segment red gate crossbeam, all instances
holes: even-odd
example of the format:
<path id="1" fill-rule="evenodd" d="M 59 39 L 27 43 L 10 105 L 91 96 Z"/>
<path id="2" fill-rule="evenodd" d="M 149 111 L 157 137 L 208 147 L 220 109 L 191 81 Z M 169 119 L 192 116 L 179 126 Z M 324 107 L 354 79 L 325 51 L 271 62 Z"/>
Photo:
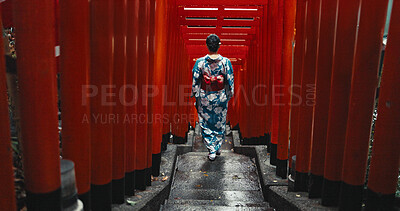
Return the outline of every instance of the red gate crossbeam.
<path id="1" fill-rule="evenodd" d="M 185 26 L 181 26 L 181 31 L 183 34 L 192 33 L 206 33 L 210 34 L 213 33 L 219 35 L 223 33 L 243 33 L 255 35 L 256 31 L 255 27 L 227 27 L 217 28 L 216 26 L 204 27 L 195 27 Z"/>
<path id="2" fill-rule="evenodd" d="M 258 26 L 259 24 L 259 19 L 256 18 L 242 19 L 226 18 L 224 17 L 220 20 L 216 18 L 214 19 L 204 18 L 200 18 L 202 17 L 196 18 L 180 17 L 179 23 L 180 25 L 197 26 Z"/>
<path id="3" fill-rule="evenodd" d="M 249 0 L 245 1 L 241 0 L 219 0 L 218 2 L 213 0 L 177 0 L 176 3 L 178 5 L 185 5 L 189 6 L 198 5 L 215 5 L 215 4 L 227 6 L 238 6 L 243 5 L 241 6 L 253 5 L 251 6 L 258 5 L 265 5 L 269 2 L 268 1 L 262 0 Z"/>
<path id="4" fill-rule="evenodd" d="M 234 55 L 220 54 L 227 58 L 231 60 L 232 63 L 241 64 L 244 62 L 242 61 L 246 59 L 246 55 Z M 194 60 L 194 61 L 198 59 L 199 58 L 203 57 L 206 54 L 192 54 L 194 55 L 190 55 L 190 60 Z"/>
<path id="5" fill-rule="evenodd" d="M 223 40 L 226 39 L 243 39 L 247 41 L 248 40 L 253 40 L 254 36 L 254 35 L 247 34 L 243 33 L 242 34 L 238 33 L 223 33 L 218 37 Z M 204 41 L 209 34 L 203 33 L 188 33 L 182 35 L 185 40 L 192 39 L 204 39 Z"/>
<path id="6" fill-rule="evenodd" d="M 225 45 L 249 45 L 251 41 L 242 40 L 236 39 L 229 39 L 231 40 L 225 39 L 221 39 L 221 42 Z M 185 43 L 188 45 L 201 45 L 206 43 L 206 39 L 189 39 L 188 41 L 187 39 Z"/>
<path id="7" fill-rule="evenodd" d="M 246 55 L 247 57 L 248 46 L 228 46 L 222 45 L 220 48 L 219 53 L 222 55 Z M 187 53 L 190 55 L 204 55 L 208 53 L 208 51 L 206 47 L 205 46 L 205 42 L 199 45 L 186 45 Z"/>
<path id="8" fill-rule="evenodd" d="M 241 18 L 245 17 L 247 18 L 256 17 L 260 17 L 264 14 L 263 13 L 262 7 L 254 6 L 233 6 L 227 7 L 220 9 L 218 7 L 212 6 L 196 6 L 198 7 L 190 6 L 179 6 L 178 9 L 178 16 L 193 17 L 216 17 L 216 13 L 210 11 L 217 11 L 218 9 L 218 14 L 225 17 L 232 17 Z"/>

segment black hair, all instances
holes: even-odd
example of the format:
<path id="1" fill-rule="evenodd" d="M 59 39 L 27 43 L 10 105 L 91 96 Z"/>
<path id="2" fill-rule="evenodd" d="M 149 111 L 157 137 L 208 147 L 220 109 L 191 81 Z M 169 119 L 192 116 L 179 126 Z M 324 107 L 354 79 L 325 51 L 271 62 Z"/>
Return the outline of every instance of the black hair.
<path id="1" fill-rule="evenodd" d="M 207 37 L 206 42 L 207 46 L 210 52 L 217 52 L 220 46 L 220 39 L 217 35 L 213 34 L 211 34 Z"/>

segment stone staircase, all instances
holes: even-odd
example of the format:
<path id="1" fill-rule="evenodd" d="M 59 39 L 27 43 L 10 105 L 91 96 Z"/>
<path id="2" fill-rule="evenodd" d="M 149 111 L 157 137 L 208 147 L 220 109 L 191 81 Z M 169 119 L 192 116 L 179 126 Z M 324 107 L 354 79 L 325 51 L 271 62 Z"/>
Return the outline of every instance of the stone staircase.
<path id="1" fill-rule="evenodd" d="M 232 136 L 227 136 L 222 146 L 221 155 L 213 162 L 209 161 L 207 157 L 208 152 L 203 143 L 197 127 L 196 129 L 195 138 L 193 145 L 193 151 L 182 155 L 177 158 L 176 169 L 169 197 L 160 210 L 263 210 L 273 210 L 264 200 L 257 172 L 257 168 L 253 161 L 248 157 L 233 153 L 232 146 Z"/>

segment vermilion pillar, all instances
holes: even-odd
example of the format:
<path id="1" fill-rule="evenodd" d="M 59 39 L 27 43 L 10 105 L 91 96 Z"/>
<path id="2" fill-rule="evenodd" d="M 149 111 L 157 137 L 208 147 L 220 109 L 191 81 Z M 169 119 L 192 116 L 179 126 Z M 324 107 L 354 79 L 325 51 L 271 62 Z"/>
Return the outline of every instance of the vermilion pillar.
<path id="1" fill-rule="evenodd" d="M 264 25 L 263 21 L 261 16 L 259 20 L 258 38 L 257 39 L 259 42 L 257 46 L 257 63 L 258 65 L 257 70 L 258 74 L 259 72 L 258 81 L 255 88 L 258 87 L 259 95 L 257 102 L 259 109 L 258 126 L 259 124 L 258 131 L 258 144 L 266 144 L 266 108 L 268 104 L 266 100 L 267 100 L 266 91 L 267 93 L 266 84 L 266 79 L 265 75 L 267 74 L 266 68 L 267 64 L 265 64 L 264 56 L 266 51 L 266 44 L 265 46 L 266 34 L 263 32 L 266 32 L 266 28 L 267 24 L 266 23 L 264 28 L 259 28 Z M 260 10 L 264 10 L 261 7 Z"/>
<path id="2" fill-rule="evenodd" d="M 270 146 L 272 127 L 272 116 L 273 106 L 272 104 L 273 100 L 272 90 L 273 80 L 272 78 L 273 74 L 271 66 L 272 62 L 272 53 L 273 55 L 272 48 L 273 43 L 272 41 L 273 35 L 272 37 L 273 32 L 272 29 L 273 25 L 272 12 L 273 7 L 272 6 L 272 2 L 268 0 L 268 8 L 264 9 L 267 10 L 267 15 L 263 18 L 268 20 L 266 25 L 267 29 L 267 41 L 266 39 L 267 45 L 266 54 L 267 58 L 266 59 L 267 71 L 266 73 L 267 93 L 266 93 L 268 98 L 267 101 L 268 105 L 266 108 L 266 126 L 267 132 L 266 136 L 268 146 L 268 150 L 270 153 Z"/>
<path id="3" fill-rule="evenodd" d="M 248 73 L 246 78 L 248 83 L 247 82 L 246 93 L 247 96 L 250 100 L 247 108 L 246 115 L 246 123 L 245 127 L 247 128 L 247 138 L 245 135 L 245 140 L 244 138 L 243 142 L 247 142 L 247 144 L 252 144 L 256 143 L 256 125 L 257 120 L 254 118 L 255 114 L 256 113 L 257 113 L 255 104 L 256 98 L 257 97 L 253 94 L 254 92 L 255 83 L 256 65 L 255 61 L 256 53 L 256 41 L 252 41 L 252 42 L 249 48 L 249 65 L 247 70 L 247 74 Z"/>
<path id="4" fill-rule="evenodd" d="M 341 180 L 343 154 L 345 141 L 348 111 L 354 52 L 354 46 L 356 38 L 357 23 L 357 19 L 360 2 L 359 0 L 353 1 L 339 1 L 338 13 L 336 29 L 336 35 L 334 49 L 334 55 L 331 80 L 330 100 L 326 146 L 324 176 L 322 196 L 322 205 L 329 206 L 337 205 Z"/>
<path id="5" fill-rule="evenodd" d="M 17 61 L 19 86 L 21 101 L 21 127 L 23 139 L 22 141 L 25 183 L 27 195 L 27 208 L 30 210 L 60 210 L 60 199 L 61 195 L 60 182 L 60 168 L 58 132 L 56 71 L 55 55 L 54 51 L 55 43 L 55 27 L 54 0 L 44 0 L 33 4 L 28 0 L 22 0 L 20 1 L 15 1 L 13 6 L 16 31 L 17 48 L 18 56 Z M 45 33 L 46 38 L 42 39 Z"/>
<path id="6" fill-rule="evenodd" d="M 239 88 L 239 89 L 234 92 L 239 93 L 240 93 L 239 97 L 240 97 L 239 101 L 242 103 L 241 107 L 240 126 L 240 135 L 241 140 L 248 136 L 247 120 L 246 118 L 249 107 L 249 98 L 247 93 L 246 93 L 249 81 L 247 80 L 243 80 L 243 82 Z M 250 61 L 249 60 L 249 56 L 248 56 L 245 61 L 245 65 L 244 70 L 242 75 L 244 79 L 249 73 L 249 66 Z M 250 46 L 248 50 L 250 53 Z"/>
<path id="7" fill-rule="evenodd" d="M 167 26 L 168 22 L 167 15 L 167 3 L 165 0 L 156 1 L 155 22 L 155 48 L 154 71 L 153 75 L 154 79 L 154 87 L 158 90 L 158 94 L 153 100 L 153 112 L 154 120 L 152 134 L 153 143 L 152 150 L 152 176 L 159 176 L 160 172 L 161 156 L 161 145 L 163 134 L 163 121 L 164 109 L 163 104 L 164 100 L 164 88 L 166 72 L 167 56 L 167 48 L 164 46 L 167 46 Z"/>
<path id="8" fill-rule="evenodd" d="M 91 169 L 92 167 L 91 182 L 92 185 L 91 192 L 92 210 L 111 210 L 112 192 L 112 175 L 113 171 L 112 166 L 112 141 L 113 137 L 112 133 L 113 123 L 113 103 L 116 99 L 112 96 L 115 91 L 112 87 L 113 67 L 113 1 L 109 0 L 93 0 L 90 2 L 91 10 L 91 68 L 90 73 L 91 81 L 91 85 L 94 89 L 98 89 L 98 93 L 92 97 L 90 102 L 91 108 Z"/>
<path id="9" fill-rule="evenodd" d="M 339 204 L 341 209 L 346 210 L 359 210 L 362 208 L 363 194 L 364 187 L 371 127 L 372 115 L 374 109 L 375 95 L 378 82 L 378 70 L 381 52 L 382 40 L 386 18 L 386 13 L 388 6 L 388 0 L 377 0 L 373 1 L 363 1 L 361 5 L 361 9 L 358 34 L 353 69 L 352 84 L 350 92 L 349 111 L 347 124 L 345 148 L 342 172 L 342 181 Z"/>
<path id="10" fill-rule="evenodd" d="M 164 112 L 166 115 L 166 120 L 163 124 L 163 145 L 162 149 L 165 150 L 167 149 L 167 145 L 170 140 L 170 137 L 172 133 L 171 127 L 172 125 L 173 106 L 171 104 L 173 98 L 171 88 L 174 83 L 176 71 L 172 68 L 174 61 L 176 46 L 175 36 L 176 30 L 174 30 L 176 26 L 175 21 L 177 15 L 175 5 L 174 3 L 168 3 L 168 14 L 169 12 L 168 19 L 168 28 L 172 30 L 168 30 L 167 58 L 167 65 L 166 69 L 169 74 L 166 74 L 166 85 L 164 93 L 165 95 L 163 100 L 164 106 Z"/>
<path id="11" fill-rule="evenodd" d="M 90 24 L 89 9 L 89 2 L 81 1 L 60 1 L 60 46 L 61 50 L 60 61 L 60 90 L 61 108 L 62 132 L 61 136 L 63 149 L 62 150 L 63 157 L 73 161 L 75 165 L 75 169 L 76 183 L 80 200 L 83 202 L 85 210 L 90 210 L 90 189 L 91 167 L 90 117 L 90 104 L 89 95 L 95 91 L 94 88 L 90 88 L 89 76 L 90 60 L 90 53 L 89 28 Z"/>
<path id="12" fill-rule="evenodd" d="M 307 4 L 307 11 L 305 27 L 306 50 L 304 58 L 304 68 L 302 72 L 301 95 L 301 103 L 299 109 L 298 137 L 297 142 L 296 161 L 295 191 L 308 191 L 309 168 L 311 156 L 311 149 L 313 126 L 313 120 L 315 100 L 315 78 L 316 72 L 317 44 L 319 28 L 320 1 L 309 1 Z"/>
<path id="13" fill-rule="evenodd" d="M 397 94 L 400 93 L 400 84 L 398 79 L 400 78 L 399 63 L 400 50 L 398 46 L 400 45 L 400 1 L 393 1 L 393 5 L 387 44 L 384 61 L 384 66 L 379 94 L 378 113 L 378 118 L 376 122 L 373 146 L 369 174 L 366 206 L 366 210 L 394 210 L 395 195 L 398 178 L 400 154 L 400 147 L 399 143 L 400 137 L 400 99 Z"/>
<path id="14" fill-rule="evenodd" d="M 146 172 L 148 159 L 147 158 L 147 152 L 148 132 L 147 128 L 148 120 L 147 122 L 148 104 L 148 91 L 146 87 L 148 85 L 149 57 L 149 26 L 150 4 L 150 0 L 139 0 L 139 27 L 137 52 L 138 52 L 137 86 L 138 90 L 137 113 L 137 121 L 136 128 L 137 132 L 136 137 L 137 141 L 136 142 L 136 162 L 135 185 L 136 189 L 142 190 L 146 190 Z"/>
<path id="15" fill-rule="evenodd" d="M 155 120 L 153 112 L 153 104 L 154 98 L 156 98 L 158 94 L 156 89 L 154 85 L 154 74 L 155 74 L 154 70 L 155 66 L 154 67 L 155 45 L 155 4 L 156 4 L 155 0 L 150 0 L 149 17 L 149 42 L 148 46 L 149 50 L 149 57 L 148 62 L 149 60 L 148 82 L 149 86 L 148 87 L 148 111 L 147 115 L 148 115 L 147 122 L 148 126 L 147 147 L 147 157 L 146 180 L 146 185 L 149 186 L 151 185 L 151 180 L 152 160 L 152 156 L 153 136 L 152 138 L 153 130 L 153 125 Z"/>
<path id="16" fill-rule="evenodd" d="M 126 156 L 125 158 L 126 146 L 126 122 L 124 121 L 126 112 L 126 108 L 127 102 L 125 101 L 126 83 L 126 68 L 127 64 L 126 49 L 127 27 L 127 0 L 118 0 L 114 2 L 114 20 L 113 24 L 114 28 L 114 53 L 113 76 L 113 88 L 115 88 L 116 97 L 114 100 L 113 113 L 116 119 L 112 122 L 113 126 L 113 148 L 112 154 L 113 158 L 112 162 L 113 166 L 112 195 L 112 199 L 113 203 L 121 204 L 124 203 L 125 187 L 125 164 Z"/>
<path id="17" fill-rule="evenodd" d="M 314 122 L 313 137 L 310 168 L 309 193 L 309 198 L 317 198 L 321 196 L 324 167 L 328 118 L 329 110 L 330 91 L 333 56 L 333 48 L 335 33 L 335 29 L 337 6 L 337 0 L 321 0 L 321 12 L 320 16 L 321 20 L 320 28 L 319 32 L 317 69 L 316 78 L 316 94 L 315 99 Z"/>
<path id="18" fill-rule="evenodd" d="M 306 6 L 305 0 L 297 0 L 296 11 L 295 36 L 294 56 L 293 61 L 293 79 L 291 90 L 292 100 L 291 98 L 290 133 L 289 161 L 289 169 L 292 169 L 292 158 L 296 153 L 298 134 L 299 123 L 298 119 L 299 115 L 299 107 L 301 102 L 300 95 L 302 74 L 304 59 L 305 47 L 304 49 L 305 41 L 304 43 L 305 12 Z"/>
<path id="19" fill-rule="evenodd" d="M 264 117 L 265 119 L 265 115 L 263 115 L 264 109 L 265 111 L 262 99 L 263 87 L 260 87 L 261 84 L 263 84 L 263 77 L 264 71 L 262 71 L 262 65 L 261 61 L 262 53 L 262 31 L 260 28 L 262 23 L 260 20 L 256 19 L 259 23 L 256 30 L 256 35 L 255 39 L 258 41 L 255 46 L 255 53 L 256 51 L 255 58 L 255 73 L 253 77 L 255 77 L 255 83 L 253 89 L 256 89 L 252 92 L 257 95 L 255 100 L 255 104 L 256 112 L 253 112 L 253 115 L 259 115 L 254 122 L 256 123 L 255 126 L 256 131 L 255 138 L 257 144 L 261 144 L 263 139 L 264 134 L 265 122 Z"/>
<path id="20" fill-rule="evenodd" d="M 292 53 L 294 37 L 294 31 L 296 12 L 296 0 L 287 0 L 283 2 L 284 10 L 284 20 L 283 27 L 284 25 L 283 36 L 283 56 L 281 78 L 282 94 L 280 98 L 281 107 L 279 111 L 280 112 L 279 117 L 280 118 L 279 123 L 278 141 L 277 156 L 277 163 L 276 174 L 283 178 L 287 177 L 288 148 L 289 140 L 289 123 L 291 103 L 290 87 L 292 83 Z"/>
<path id="21" fill-rule="evenodd" d="M 271 57 L 270 55 L 271 35 L 270 30 L 271 22 L 269 19 L 269 2 L 264 5 L 263 9 L 262 24 L 263 24 L 262 31 L 262 64 L 263 78 L 263 82 L 266 87 L 265 88 L 263 93 L 266 97 L 265 101 L 266 101 L 267 105 L 265 107 L 262 115 L 265 122 L 264 127 L 264 140 L 263 140 L 265 144 L 269 144 L 270 139 L 271 123 L 272 118 L 270 114 L 271 108 L 271 98 L 270 93 L 271 85 L 269 81 L 270 77 L 269 71 L 270 73 L 269 62 Z M 242 68 L 242 66 L 239 67 Z"/>
<path id="22" fill-rule="evenodd" d="M 10 138 L 10 126 L 8 108 L 8 104 L 7 87 L 5 73 L 4 49 L 3 40 L 0 40 L 0 118 L 1 116 L 0 125 L 0 165 L 2 169 L 0 172 L 0 188 L 0 207 L 5 210 L 16 210 L 16 206 L 14 184 L 14 175 L 12 162 L 11 136 Z M 3 26 L 1 18 L 0 19 L 0 26 Z M 1 16 L 1 10 L 0 12 L 0 18 Z"/>
<path id="23" fill-rule="evenodd" d="M 139 1 L 127 1 L 127 10 L 128 15 L 127 26 L 127 47 L 126 45 L 127 54 L 126 86 L 125 94 L 126 104 L 126 122 L 125 120 L 126 128 L 126 162 L 125 185 L 125 194 L 129 196 L 134 195 L 134 175 L 136 167 L 136 159 L 137 155 L 136 150 L 136 125 L 138 121 L 137 118 L 137 103 L 138 99 L 137 80 L 137 37 L 139 32 L 138 28 L 139 20 L 138 16 L 139 12 Z"/>
<path id="24" fill-rule="evenodd" d="M 279 119 L 279 98 L 280 92 L 281 62 L 282 58 L 281 51 L 282 44 L 283 24 L 283 14 L 280 15 L 279 10 L 279 2 L 282 0 L 272 0 L 271 2 L 272 18 L 272 28 L 273 32 L 272 37 L 272 53 L 271 66 L 272 88 L 272 120 L 271 137 L 271 141 L 270 145 L 271 151 L 270 162 L 272 165 L 276 165 L 277 159 L 277 145 L 278 141 Z"/>

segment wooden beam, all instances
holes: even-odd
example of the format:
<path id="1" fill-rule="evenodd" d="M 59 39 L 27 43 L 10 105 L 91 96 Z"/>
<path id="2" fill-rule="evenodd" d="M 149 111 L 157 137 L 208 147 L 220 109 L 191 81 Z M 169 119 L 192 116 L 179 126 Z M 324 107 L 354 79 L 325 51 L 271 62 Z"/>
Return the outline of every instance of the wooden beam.
<path id="1" fill-rule="evenodd" d="M 193 27 L 181 26 L 181 32 L 185 34 L 186 33 L 205 33 L 210 34 L 212 33 L 220 35 L 220 34 L 225 33 L 245 33 L 254 35 L 256 33 L 256 29 L 255 27 L 243 28 L 237 28 L 231 27 L 233 28 L 229 28 L 205 27 Z"/>
<path id="2" fill-rule="evenodd" d="M 211 0 L 176 0 L 176 4 L 179 5 L 212 5 L 231 6 L 244 6 L 253 5 L 251 6 L 258 5 L 265 5 L 269 2 L 268 1 L 262 0 L 249 0 L 245 1 L 241 0 L 221 0 L 217 1 Z"/>
<path id="3" fill-rule="evenodd" d="M 226 20 L 226 19 L 221 20 L 215 19 L 206 19 L 208 18 L 203 19 L 200 17 L 197 19 L 188 19 L 185 17 L 180 17 L 179 20 L 179 24 L 181 25 L 194 26 L 258 26 L 259 24 L 259 20 L 258 18 L 252 19 L 239 19 L 235 20 L 231 19 Z"/>
<path id="4" fill-rule="evenodd" d="M 222 43 L 225 45 L 250 45 L 251 41 L 241 40 L 221 40 L 221 44 Z M 204 44 L 205 46 L 205 38 L 204 40 L 196 39 L 192 39 L 188 40 L 185 40 L 185 43 L 189 45 L 200 45 Z"/>
<path id="5" fill-rule="evenodd" d="M 250 35 L 242 34 L 244 35 L 230 34 L 224 34 L 219 36 L 220 39 L 237 39 L 252 40 L 254 39 L 254 35 Z M 206 33 L 202 34 L 198 33 L 200 34 L 184 34 L 182 35 L 185 40 L 190 39 L 203 39 L 205 40 L 209 34 Z"/>
<path id="6" fill-rule="evenodd" d="M 223 8 L 219 8 L 216 6 L 200 6 L 196 7 L 192 6 L 179 6 L 178 9 L 178 16 L 189 17 L 215 17 L 219 16 L 228 17 L 250 17 L 262 17 L 263 13 L 263 7 L 257 6 L 231 6 Z M 218 9 L 218 13 L 214 13 L 217 11 Z M 204 9 L 204 8 L 208 8 L 209 9 Z"/>

